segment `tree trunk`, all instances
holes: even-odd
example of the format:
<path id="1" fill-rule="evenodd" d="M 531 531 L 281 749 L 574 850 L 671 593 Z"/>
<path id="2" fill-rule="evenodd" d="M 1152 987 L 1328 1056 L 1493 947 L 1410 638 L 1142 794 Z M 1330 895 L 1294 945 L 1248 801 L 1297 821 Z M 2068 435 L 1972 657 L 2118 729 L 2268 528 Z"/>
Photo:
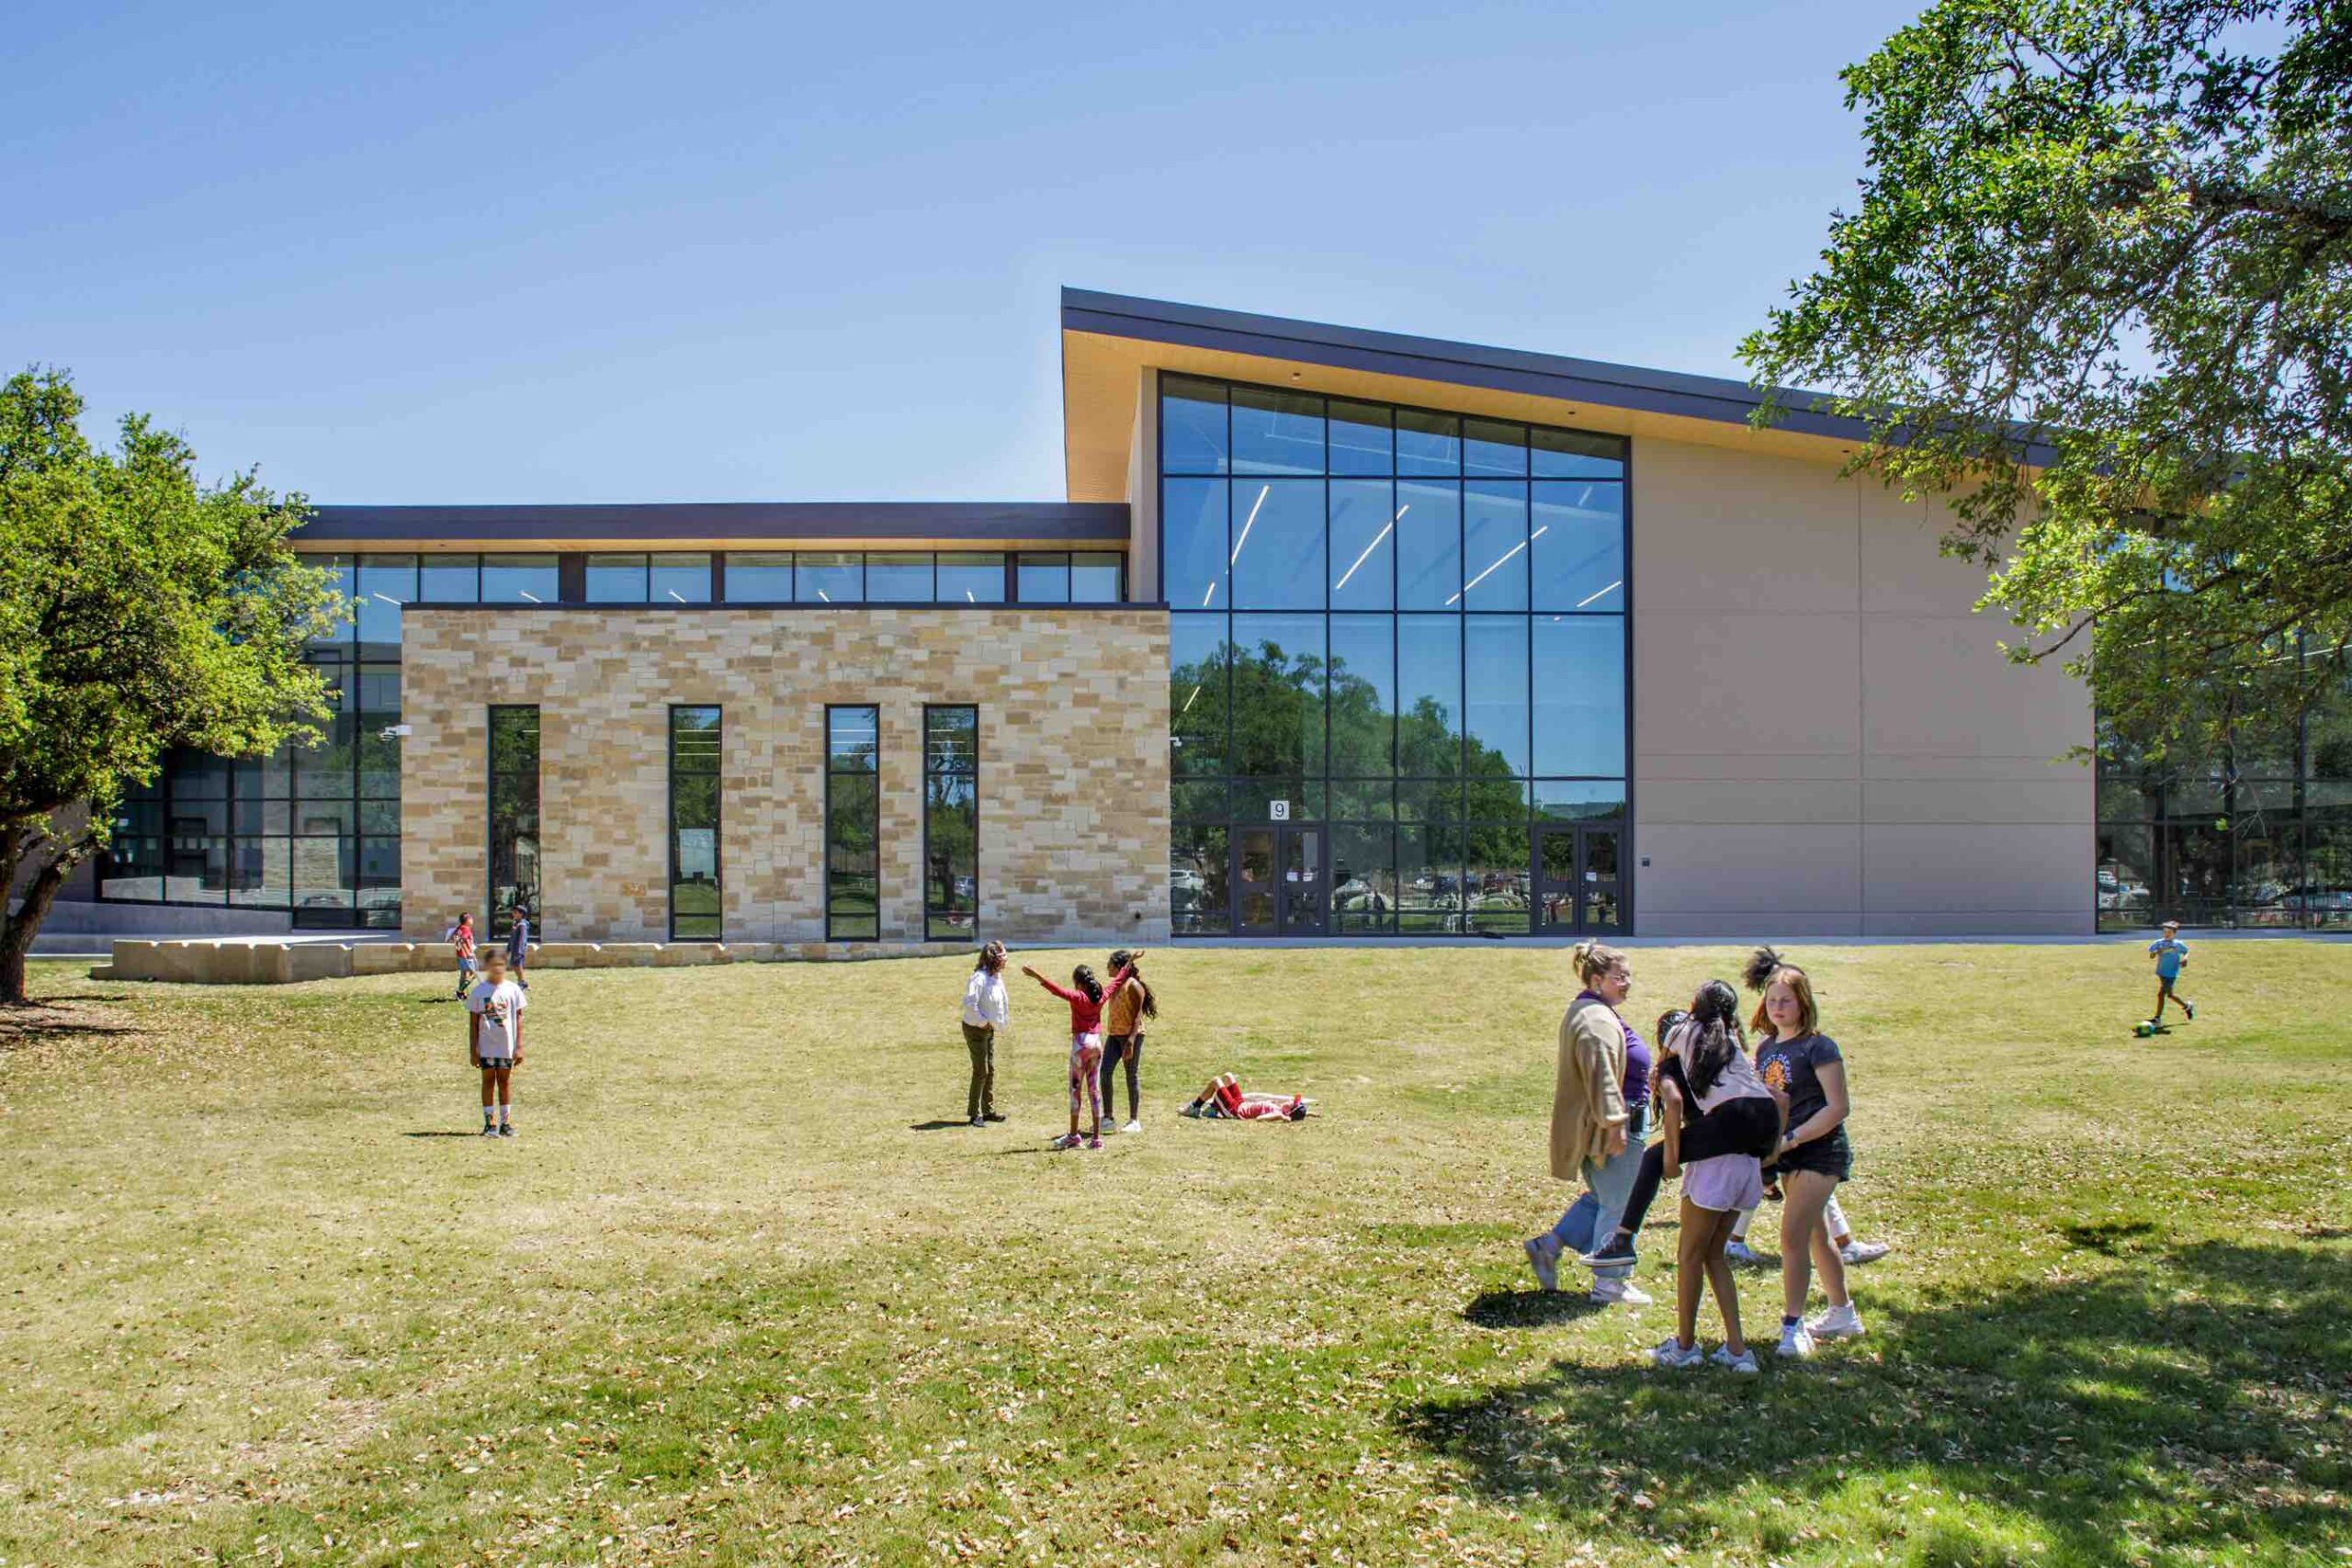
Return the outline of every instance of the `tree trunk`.
<path id="1" fill-rule="evenodd" d="M 0 926 L 0 1005 L 27 1005 L 26 971 L 29 946 L 74 865 L 83 857 L 84 845 L 58 846 L 26 889 L 20 907 L 6 915 L 5 926 Z"/>

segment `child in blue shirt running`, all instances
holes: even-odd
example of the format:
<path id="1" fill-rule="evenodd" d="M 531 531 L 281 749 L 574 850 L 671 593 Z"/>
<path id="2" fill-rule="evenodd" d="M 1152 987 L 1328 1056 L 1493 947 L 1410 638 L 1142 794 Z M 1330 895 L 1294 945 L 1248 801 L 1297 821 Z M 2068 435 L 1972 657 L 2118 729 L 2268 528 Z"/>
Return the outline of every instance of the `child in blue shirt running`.
<path id="1" fill-rule="evenodd" d="M 2177 940 L 2178 921 L 2167 921 L 2163 924 L 2161 939 L 2149 944 L 2147 951 L 2154 962 L 2160 989 L 2151 1023 L 2162 1027 L 2166 999 L 2177 1002 L 2190 1021 L 2195 1018 L 2193 1006 L 2187 998 L 2177 994 L 2176 987 L 2181 971 L 2188 960 L 2188 945 Z"/>

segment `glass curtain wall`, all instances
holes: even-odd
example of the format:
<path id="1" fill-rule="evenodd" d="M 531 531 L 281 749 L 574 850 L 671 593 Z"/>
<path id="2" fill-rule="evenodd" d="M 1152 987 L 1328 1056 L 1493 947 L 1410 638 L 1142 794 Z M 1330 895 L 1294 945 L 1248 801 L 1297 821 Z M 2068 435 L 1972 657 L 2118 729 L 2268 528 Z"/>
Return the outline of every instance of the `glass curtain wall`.
<path id="1" fill-rule="evenodd" d="M 284 748 L 266 758 L 229 760 L 185 750 L 169 753 L 155 780 L 128 795 L 114 821 L 114 840 L 97 860 L 97 891 L 101 901 L 184 904 L 288 912 L 298 929 L 397 928 L 401 922 L 400 738 L 391 732 L 401 721 L 400 649 L 402 610 L 410 604 L 553 604 L 559 595 L 554 555 L 437 554 L 304 555 L 304 562 L 331 570 L 353 611 L 349 619 L 310 647 L 306 658 L 327 680 L 332 707 L 317 748 Z"/>
<path id="2" fill-rule="evenodd" d="M 724 932 L 720 852 L 722 716 L 719 706 L 677 706 L 670 709 L 671 862 L 670 934 L 673 940 L 719 940 Z"/>
<path id="3" fill-rule="evenodd" d="M 967 705 L 926 705 L 924 766 L 925 931 L 928 941 L 967 941 L 977 932 L 977 843 L 978 807 L 978 783 L 977 707 Z"/>
<path id="4" fill-rule="evenodd" d="M 843 705 L 826 708 L 827 747 L 825 881 L 827 933 L 829 940 L 873 940 L 878 938 L 878 708 L 871 705 Z"/>
<path id="5" fill-rule="evenodd" d="M 1257 932 L 1280 906 L 1325 913 L 1338 933 L 1525 933 L 1535 926 L 1533 866 L 1540 826 L 1626 820 L 1626 446 L 1622 438 L 1171 375 L 1161 379 L 1162 578 L 1170 612 L 1171 902 L 1178 933 Z M 1329 898 L 1293 899 L 1299 878 L 1328 880 Z"/>
<path id="6" fill-rule="evenodd" d="M 2332 701 L 2301 716 L 2234 716 L 2215 755 L 2182 761 L 2154 759 L 2111 734 L 2103 734 L 2097 771 L 2098 844 L 2092 892 L 2099 930 L 2153 929 L 2167 919 L 2193 927 L 2352 929 L 2352 689 L 2344 689 Z"/>
<path id="7" fill-rule="evenodd" d="M 484 928 L 489 937 L 504 938 L 512 929 L 512 908 L 523 905 L 537 929 L 539 916 L 539 814 L 540 709 L 535 705 L 495 705 L 489 708 L 488 847 L 490 903 Z"/>

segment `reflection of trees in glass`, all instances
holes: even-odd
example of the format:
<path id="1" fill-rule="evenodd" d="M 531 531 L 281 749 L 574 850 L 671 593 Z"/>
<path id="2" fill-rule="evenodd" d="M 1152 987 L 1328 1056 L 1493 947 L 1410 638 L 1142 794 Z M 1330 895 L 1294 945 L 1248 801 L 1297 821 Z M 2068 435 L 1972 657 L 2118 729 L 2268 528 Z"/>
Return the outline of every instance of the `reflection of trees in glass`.
<path id="1" fill-rule="evenodd" d="M 538 831 L 540 742 L 539 712 L 536 706 L 492 706 L 489 713 L 491 905 L 486 924 L 489 935 L 501 938 L 511 930 L 513 906 L 520 901 L 536 919 L 539 912 Z"/>
<path id="2" fill-rule="evenodd" d="M 977 709 L 967 706 L 926 707 L 924 757 L 926 933 L 935 939 L 968 935 L 977 921 Z"/>
<path id="3" fill-rule="evenodd" d="M 1230 757 L 1229 776 L 1302 784 L 1327 776 L 1324 729 L 1327 713 L 1329 729 L 1328 777 L 1447 779 L 1430 796 L 1432 814 L 1499 819 L 1524 826 L 1525 795 L 1502 752 L 1474 740 L 1464 749 L 1457 716 L 1426 696 L 1402 714 L 1392 713 L 1383 699 L 1380 683 L 1319 654 L 1294 653 L 1267 641 L 1251 649 L 1223 642 L 1204 658 L 1171 669 L 1170 686 L 1179 757 Z M 1215 698 L 1230 670 L 1231 724 Z M 1180 773 L 1196 772 L 1180 761 Z"/>

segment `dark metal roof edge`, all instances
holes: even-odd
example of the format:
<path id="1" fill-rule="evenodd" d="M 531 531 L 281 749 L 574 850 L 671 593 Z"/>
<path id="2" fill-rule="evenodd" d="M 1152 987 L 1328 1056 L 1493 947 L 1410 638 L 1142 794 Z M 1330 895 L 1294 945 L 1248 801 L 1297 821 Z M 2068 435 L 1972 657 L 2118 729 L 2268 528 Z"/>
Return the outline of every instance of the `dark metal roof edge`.
<path id="1" fill-rule="evenodd" d="M 1637 411 L 1743 423 L 1764 399 L 1758 388 L 1738 380 L 1127 297 L 1067 288 L 1063 290 L 1063 329 L 1088 332 L 1555 398 Z M 1860 441 L 1867 434 L 1860 420 L 1815 412 L 1810 406 L 1825 394 L 1784 391 L 1781 427 L 1811 434 Z"/>
<path id="2" fill-rule="evenodd" d="M 1746 424 L 1767 397 L 1762 389 L 1739 380 L 1189 305 L 1065 287 L 1062 292 L 1062 329 L 1224 351 L 1589 403 L 1612 408 Z M 1869 437 L 1861 419 L 1818 412 L 1830 394 L 1792 389 L 1775 389 L 1780 413 L 1771 428 L 1860 444 Z M 2056 454 L 2046 443 L 2028 441 L 2021 430 L 2017 436 L 2022 461 L 2046 465 Z"/>
<path id="3" fill-rule="evenodd" d="M 665 538 L 971 538 L 976 544 L 1000 539 L 1126 540 L 1130 527 L 1128 505 L 1121 502 L 825 502 L 432 505 L 319 505 L 300 536 L 311 539 L 373 539 L 447 537 L 660 540 Z"/>

